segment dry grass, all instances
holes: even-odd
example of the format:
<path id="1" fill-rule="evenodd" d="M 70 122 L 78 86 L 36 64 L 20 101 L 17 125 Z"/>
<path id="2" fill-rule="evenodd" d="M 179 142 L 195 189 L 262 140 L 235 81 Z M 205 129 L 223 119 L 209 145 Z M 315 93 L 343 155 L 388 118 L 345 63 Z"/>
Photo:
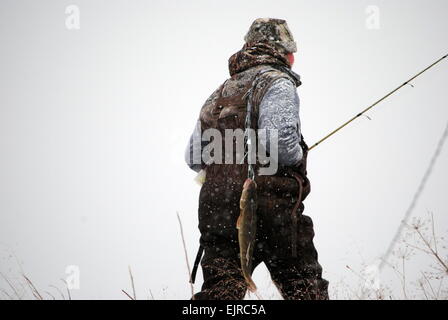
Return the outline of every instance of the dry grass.
<path id="1" fill-rule="evenodd" d="M 188 274 L 189 283 L 190 283 L 191 294 L 192 298 L 194 294 L 194 287 L 192 282 L 190 281 L 191 277 L 191 270 L 188 256 L 186 244 L 184 235 L 182 222 L 178 212 L 176 212 L 178 221 L 179 223 L 180 230 L 182 241 L 184 252 Z"/>
<path id="2" fill-rule="evenodd" d="M 0 292 L 1 294 L 0 299 L 15 300 L 58 300 L 70 300 L 72 299 L 70 291 L 65 281 L 65 280 L 60 279 L 64 282 L 67 295 L 66 297 L 61 289 L 53 284 L 48 287 L 57 292 L 58 297 L 53 293 L 48 290 L 41 291 L 37 287 L 29 277 L 22 273 L 18 280 L 13 281 L 4 274 L 0 272 L 0 276 L 8 288 L 0 288 Z"/>
<path id="3" fill-rule="evenodd" d="M 381 283 L 376 287 L 369 286 L 370 279 L 366 278 L 364 274 L 347 265 L 347 269 L 359 279 L 359 284 L 355 289 L 351 288 L 347 288 L 350 292 L 351 298 L 358 299 L 375 299 L 426 300 L 448 300 L 448 252 L 445 238 L 436 236 L 436 231 L 434 218 L 431 213 L 427 219 L 416 218 L 410 223 L 405 225 L 405 229 L 406 233 L 402 236 L 401 243 L 393 253 L 392 261 L 383 261 L 384 268 L 384 272 L 390 271 L 394 276 L 390 284 L 385 284 Z"/>
<path id="4" fill-rule="evenodd" d="M 406 232 L 403 236 L 400 244 L 394 252 L 392 261 L 385 261 L 385 271 L 389 270 L 394 276 L 395 282 L 388 283 L 384 282 L 375 287 L 369 286 L 370 279 L 362 272 L 358 271 L 354 267 L 346 266 L 350 273 L 356 276 L 358 284 L 353 288 L 348 286 L 344 280 L 332 285 L 332 298 L 359 299 L 373 299 L 377 300 L 392 299 L 448 300 L 448 250 L 445 238 L 437 235 L 434 218 L 431 213 L 426 219 L 415 219 L 410 223 L 406 225 Z M 0 273 L 0 279 L 3 286 L 0 290 L 0 299 L 15 300 L 27 300 L 31 299 L 40 300 L 68 300 L 72 299 L 69 288 L 65 280 L 61 279 L 64 284 L 65 295 L 59 286 L 49 285 L 50 290 L 40 290 L 23 271 L 18 278 L 7 277 L 4 273 Z M 246 287 L 239 274 L 227 275 L 226 287 L 221 288 L 222 292 L 216 293 L 228 296 L 233 292 L 239 299 Z M 130 300 L 137 300 L 135 282 L 130 266 L 128 270 L 132 289 L 131 294 L 124 290 L 120 291 Z M 178 214 L 181 237 L 188 271 L 188 284 L 191 274 L 181 220 Z M 223 260 L 215 264 L 216 273 L 228 272 L 224 265 L 228 262 Z M 148 299 L 156 300 L 150 289 Z M 418 261 L 418 272 L 415 266 Z M 194 289 L 190 283 L 192 294 Z M 229 281 L 229 277 L 235 281 Z"/>

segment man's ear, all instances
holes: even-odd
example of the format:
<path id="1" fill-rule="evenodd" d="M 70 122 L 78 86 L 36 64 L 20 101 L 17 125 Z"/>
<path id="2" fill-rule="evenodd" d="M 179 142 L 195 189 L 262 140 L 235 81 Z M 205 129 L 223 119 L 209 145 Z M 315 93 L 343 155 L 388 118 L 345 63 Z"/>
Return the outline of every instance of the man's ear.
<path id="1" fill-rule="evenodd" d="M 294 62 L 294 54 L 292 53 L 288 53 L 287 56 L 287 58 L 289 62 L 291 67 L 293 66 Z"/>

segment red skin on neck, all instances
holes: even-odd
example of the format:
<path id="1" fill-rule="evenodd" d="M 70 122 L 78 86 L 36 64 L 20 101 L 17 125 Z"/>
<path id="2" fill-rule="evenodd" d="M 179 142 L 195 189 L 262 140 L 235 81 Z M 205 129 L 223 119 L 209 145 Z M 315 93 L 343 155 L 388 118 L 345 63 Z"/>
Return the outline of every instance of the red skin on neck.
<path id="1" fill-rule="evenodd" d="M 288 53 L 287 56 L 287 58 L 291 66 L 292 67 L 294 63 L 294 54 L 292 53 Z"/>

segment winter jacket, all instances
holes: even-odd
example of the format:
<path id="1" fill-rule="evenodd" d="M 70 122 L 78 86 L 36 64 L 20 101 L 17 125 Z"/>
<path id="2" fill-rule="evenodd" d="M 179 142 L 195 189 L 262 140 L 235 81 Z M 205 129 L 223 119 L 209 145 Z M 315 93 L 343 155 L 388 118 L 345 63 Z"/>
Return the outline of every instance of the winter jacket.
<path id="1" fill-rule="evenodd" d="M 289 77 L 283 77 L 276 80 L 266 89 L 263 97 L 258 106 L 258 114 L 257 125 L 258 129 L 264 129 L 267 134 L 260 136 L 260 145 L 266 150 L 270 150 L 270 134 L 273 130 L 277 130 L 278 134 L 278 164 L 285 166 L 293 166 L 298 165 L 303 156 L 303 151 L 301 145 L 301 130 L 299 114 L 300 102 L 296 89 L 296 85 L 300 83 L 300 77 L 288 68 L 281 66 L 282 73 L 286 71 Z M 198 172 L 203 166 L 201 162 L 200 156 L 203 149 L 208 143 L 207 141 L 201 141 L 201 135 L 204 128 L 201 128 L 200 120 L 198 120 L 185 151 L 185 160 L 190 168 Z M 217 89 L 209 98 L 204 105 L 217 98 Z M 272 65 L 266 64 L 265 69 L 272 69 Z"/>

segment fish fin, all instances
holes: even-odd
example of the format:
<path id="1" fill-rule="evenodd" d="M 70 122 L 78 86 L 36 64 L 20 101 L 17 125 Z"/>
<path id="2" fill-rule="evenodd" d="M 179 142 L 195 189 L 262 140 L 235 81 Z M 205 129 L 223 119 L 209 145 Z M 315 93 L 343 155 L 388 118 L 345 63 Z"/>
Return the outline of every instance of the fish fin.
<path id="1" fill-rule="evenodd" d="M 236 228 L 239 229 L 241 228 L 242 218 L 241 213 L 237 220 Z"/>
<path id="2" fill-rule="evenodd" d="M 243 275 L 248 286 L 248 288 L 251 292 L 255 292 L 257 289 L 257 288 L 251 276 L 248 271 L 252 269 L 252 259 L 249 253 L 251 245 L 250 242 L 246 253 L 246 264 L 243 268 Z"/>
<path id="3" fill-rule="evenodd" d="M 245 256 L 247 263 L 247 265 L 250 269 L 251 265 L 251 254 L 250 256 L 251 243 L 249 243 L 248 246 L 246 254 L 246 258 Z"/>

